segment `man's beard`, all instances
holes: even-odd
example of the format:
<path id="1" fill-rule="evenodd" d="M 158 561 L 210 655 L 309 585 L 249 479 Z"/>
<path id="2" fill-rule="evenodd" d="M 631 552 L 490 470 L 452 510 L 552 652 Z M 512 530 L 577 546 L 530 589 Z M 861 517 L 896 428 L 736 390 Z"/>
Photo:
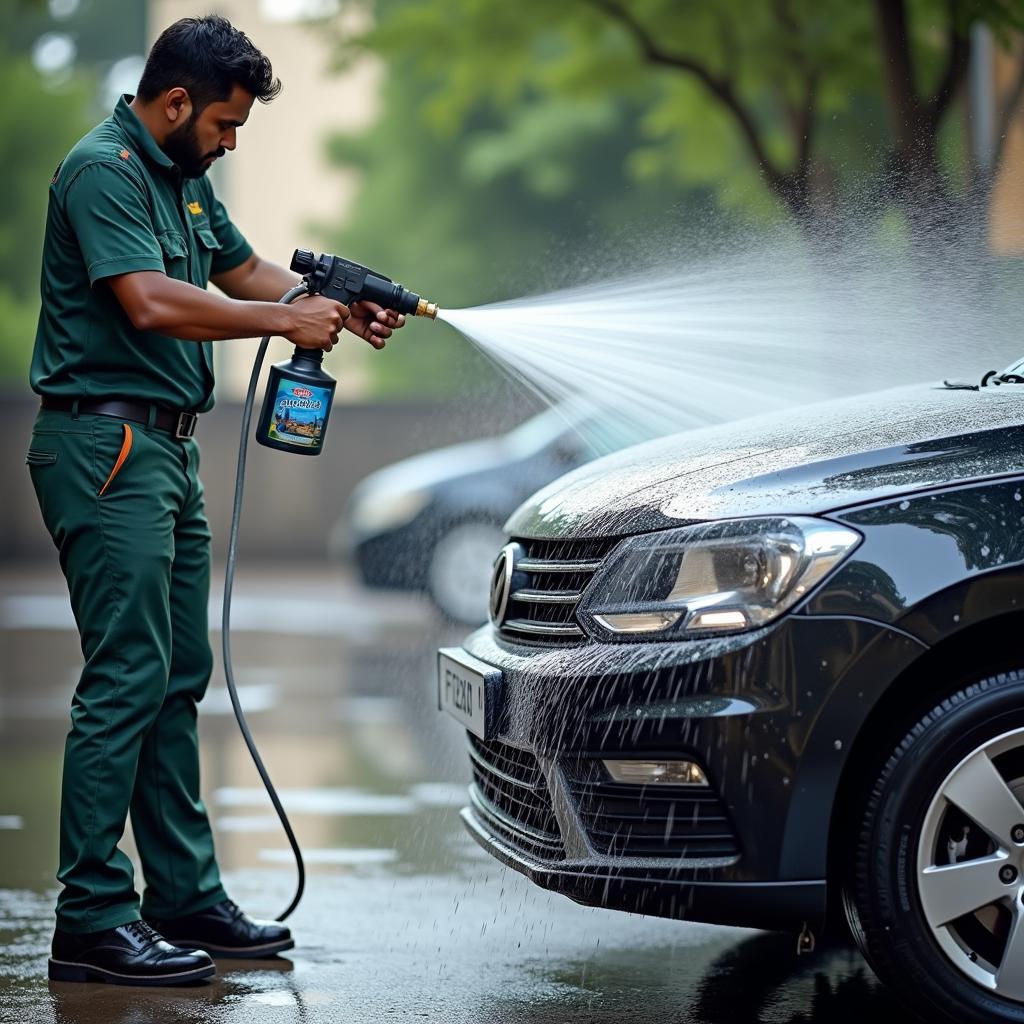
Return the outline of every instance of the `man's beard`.
<path id="1" fill-rule="evenodd" d="M 205 174 L 211 164 L 208 162 L 210 158 L 223 156 L 226 151 L 222 148 L 206 153 L 201 152 L 195 124 L 194 114 L 187 121 L 169 134 L 161 147 L 165 153 L 179 168 L 184 178 L 200 178 Z"/>

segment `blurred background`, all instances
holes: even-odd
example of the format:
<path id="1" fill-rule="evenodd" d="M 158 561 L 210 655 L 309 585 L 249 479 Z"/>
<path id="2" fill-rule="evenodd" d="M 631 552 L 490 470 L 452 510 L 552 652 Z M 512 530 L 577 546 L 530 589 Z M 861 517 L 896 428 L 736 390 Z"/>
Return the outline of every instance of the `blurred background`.
<path id="1" fill-rule="evenodd" d="M 832 247 L 853 226 L 880 246 L 984 266 L 993 305 L 1024 284 L 1024 8 L 1018 0 L 516 0 L 0 0 L 0 388 L 7 443 L 0 450 L 5 495 L 0 543 L 0 866 L 0 1020 L 74 1020 L 75 1006 L 50 1004 L 40 977 L 52 906 L 61 740 L 81 659 L 64 585 L 22 462 L 38 400 L 28 390 L 48 181 L 67 149 L 136 85 L 149 43 L 175 18 L 218 11 L 243 28 L 271 59 L 285 90 L 240 131 L 238 149 L 215 167 L 214 186 L 259 254 L 286 264 L 295 246 L 342 253 L 453 309 L 618 275 L 632 266 L 679 261 L 772 233 Z M 553 1020 L 571 1004 L 594 1019 L 676 1018 L 689 999 L 705 1000 L 691 1020 L 740 1019 L 709 1010 L 743 990 L 751 1016 L 770 1004 L 777 1020 L 890 1019 L 856 955 L 788 972 L 742 934 L 581 910 L 498 870 L 464 836 L 455 817 L 467 772 L 460 730 L 435 713 L 434 652 L 483 615 L 480 598 L 459 602 L 486 581 L 504 518 L 528 493 L 594 454 L 564 419 L 554 418 L 446 325 L 413 322 L 380 354 L 352 338 L 327 360 L 340 385 L 322 457 L 296 460 L 261 448 L 251 451 L 235 611 L 237 676 L 261 746 L 310 856 L 313 891 L 295 922 L 307 935 L 364 913 L 405 935 L 402 946 L 367 927 L 347 955 L 369 971 L 346 974 L 353 998 L 376 1020 L 374 970 L 395 955 L 419 987 L 431 993 L 449 958 L 478 972 L 464 1019 L 530 1019 L 516 993 L 540 979 Z M 292 885 L 288 853 L 237 736 L 219 671 L 201 713 L 206 792 L 231 890 L 254 912 L 275 913 Z M 199 427 L 217 565 L 225 550 L 242 396 L 255 343 L 218 344 L 218 404 Z M 300 998 L 301 983 L 229 980 L 202 999 L 227 1001 L 217 1020 L 245 1019 L 249 998 L 280 1007 Z M 131 1002 L 95 1011 L 95 1020 L 137 1020 Z M 542 940 L 547 957 L 527 964 L 526 938 Z M 334 939 L 303 954 L 326 961 Z M 619 995 L 595 1004 L 602 984 Z M 402 901 L 420 908 L 409 925 Z"/>
<path id="2" fill-rule="evenodd" d="M 37 314 L 39 257 L 49 177 L 66 150 L 136 84 L 149 43 L 171 20 L 216 9 L 244 28 L 271 58 L 285 89 L 274 105 L 255 109 L 234 153 L 215 167 L 215 186 L 260 254 L 285 263 L 296 246 L 341 252 L 454 309 L 612 276 L 635 265 L 684 258 L 765 232 L 791 232 L 811 239 L 841 237 L 851 225 L 891 246 L 925 247 L 945 230 L 951 251 L 991 259 L 994 279 L 1019 290 L 1024 236 L 1023 8 L 1017 0 L 908 0 L 899 3 L 723 0 L 713 5 L 675 0 L 581 0 L 555 5 L 536 0 L 509 5 L 483 0 L 229 0 L 203 5 L 184 0 L 0 0 L 0 172 L 7 191 L 0 212 L 0 385 L 13 438 L 26 437 L 35 404 L 25 384 Z M 346 546 L 336 521 L 358 480 L 377 467 L 448 442 L 501 433 L 538 411 L 531 399 L 445 324 L 414 323 L 380 356 L 354 340 L 328 362 L 340 385 L 330 445 L 315 465 L 263 453 L 251 463 L 251 488 L 262 497 L 247 510 L 242 552 L 262 557 L 319 559 Z M 238 409 L 254 345 L 218 345 L 218 407 L 201 425 L 211 517 L 223 539 Z M 49 540 L 39 528 L 18 443 L 0 453 L 10 484 L 0 557 L 22 560 L 48 557 Z M 297 528 L 283 533 L 276 503 L 299 491 L 310 499 L 290 511 Z"/>

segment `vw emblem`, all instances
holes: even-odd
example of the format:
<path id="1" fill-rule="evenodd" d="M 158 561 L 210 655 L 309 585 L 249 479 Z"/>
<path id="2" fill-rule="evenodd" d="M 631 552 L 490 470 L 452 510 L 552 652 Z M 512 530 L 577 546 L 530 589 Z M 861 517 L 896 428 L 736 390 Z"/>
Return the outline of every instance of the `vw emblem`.
<path id="1" fill-rule="evenodd" d="M 504 622 L 507 613 L 515 565 L 523 550 L 520 545 L 512 541 L 502 549 L 495 561 L 491 579 L 489 608 L 491 621 L 500 628 Z"/>

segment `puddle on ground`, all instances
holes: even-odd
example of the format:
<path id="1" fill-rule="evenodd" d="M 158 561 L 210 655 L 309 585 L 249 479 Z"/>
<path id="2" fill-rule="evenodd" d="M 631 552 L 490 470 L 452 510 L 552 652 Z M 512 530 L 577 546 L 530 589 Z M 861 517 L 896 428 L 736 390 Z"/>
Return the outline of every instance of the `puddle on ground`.
<path id="1" fill-rule="evenodd" d="M 146 989 L 48 983 L 44 975 L 52 930 L 61 750 L 80 652 L 69 630 L 0 629 L 0 1022 L 15 1024 L 254 1024 L 265 1021 L 328 1024 L 402 1019 L 543 1024 L 567 1019 L 634 1024 L 842 1024 L 896 1013 L 857 955 L 843 949 L 797 959 L 793 938 L 588 909 L 538 888 L 483 854 L 457 820 L 469 771 L 462 731 L 435 711 L 434 650 L 459 638 L 426 628 L 418 617 L 397 623 L 390 605 L 380 616 L 389 642 L 339 635 L 241 633 L 235 640 L 237 669 L 254 734 L 304 847 L 308 872 L 306 895 L 291 921 L 298 940 L 290 959 L 221 962 L 216 980 L 193 988 Z M 227 888 L 253 916 L 272 916 L 289 903 L 295 883 L 291 855 L 227 708 L 224 690 L 216 685 L 200 713 L 204 786 Z M 285 593 L 293 583 L 267 574 L 260 584 Z M 373 599 L 359 598 L 363 615 L 373 612 Z"/>

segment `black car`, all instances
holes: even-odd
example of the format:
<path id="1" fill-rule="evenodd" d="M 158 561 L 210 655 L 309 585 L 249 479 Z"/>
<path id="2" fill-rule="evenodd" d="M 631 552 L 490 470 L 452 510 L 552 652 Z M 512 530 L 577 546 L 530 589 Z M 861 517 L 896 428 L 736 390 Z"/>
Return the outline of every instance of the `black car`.
<path id="1" fill-rule="evenodd" d="M 426 593 L 445 616 L 468 626 L 486 621 L 490 559 L 502 536 L 501 524 L 520 503 L 539 488 L 596 456 L 648 439 L 652 434 L 628 423 L 604 422 L 594 413 L 585 414 L 562 407 L 537 414 L 504 435 L 453 445 L 410 457 L 373 473 L 358 484 L 331 536 L 332 554 L 352 557 L 366 586 Z"/>
<path id="2" fill-rule="evenodd" d="M 591 463 L 542 490 L 512 515 L 492 579 L 491 623 L 439 655 L 439 704 L 466 726 L 473 780 L 463 818 L 472 835 L 490 854 L 538 883 L 584 904 L 700 921 L 799 931 L 807 947 L 829 922 L 845 919 L 875 972 L 938 1021 L 1024 1021 L 1024 386 L 973 389 L 905 388 L 664 438 Z"/>

